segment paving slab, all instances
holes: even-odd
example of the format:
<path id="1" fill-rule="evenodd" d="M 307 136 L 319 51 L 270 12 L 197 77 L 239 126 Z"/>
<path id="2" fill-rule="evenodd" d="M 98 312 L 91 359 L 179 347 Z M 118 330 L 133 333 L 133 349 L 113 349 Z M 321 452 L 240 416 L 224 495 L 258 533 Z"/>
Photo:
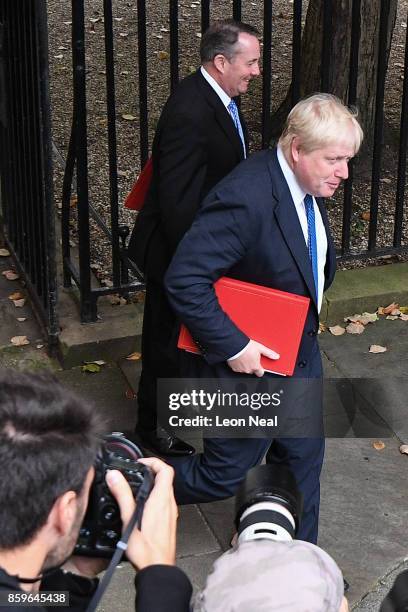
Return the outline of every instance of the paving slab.
<path id="1" fill-rule="evenodd" d="M 69 388 L 94 404 L 98 411 L 105 420 L 107 430 L 133 430 L 136 419 L 136 403 L 132 396 L 127 398 L 127 383 L 120 370 L 113 364 L 105 364 L 98 373 L 92 373 L 82 372 L 80 367 L 69 370 L 58 371 L 57 375 L 58 379 Z"/>
<path id="2" fill-rule="evenodd" d="M 399 441 L 395 438 L 385 440 L 385 449 L 375 450 L 370 439 L 328 439 L 321 483 L 321 502 L 319 540 L 319 545 L 334 557 L 351 585 L 348 598 L 352 604 L 358 602 L 373 589 L 378 579 L 408 554 L 408 542 L 405 536 L 408 523 L 408 507 L 405 502 L 408 480 L 408 457 L 399 453 Z"/>

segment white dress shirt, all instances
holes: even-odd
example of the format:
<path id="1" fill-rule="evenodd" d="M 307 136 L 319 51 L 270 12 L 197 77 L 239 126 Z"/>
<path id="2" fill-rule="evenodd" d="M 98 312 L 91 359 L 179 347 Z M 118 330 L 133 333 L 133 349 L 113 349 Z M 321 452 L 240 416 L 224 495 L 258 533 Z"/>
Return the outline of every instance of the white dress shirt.
<path id="1" fill-rule="evenodd" d="M 308 243 L 308 232 L 306 211 L 304 201 L 306 193 L 300 186 L 295 175 L 286 160 L 280 147 L 278 145 L 277 152 L 278 161 L 287 183 L 292 197 L 307 247 Z M 320 312 L 322 303 L 325 277 L 324 272 L 326 262 L 327 250 L 327 237 L 320 211 L 314 197 L 313 198 L 315 217 L 317 252 L 318 284 L 317 298 L 318 312 Z M 248 343 L 242 350 L 228 359 L 228 361 L 235 359 L 244 353 L 248 345 Z"/>
<path id="2" fill-rule="evenodd" d="M 202 75 L 220 98 L 222 102 L 228 111 L 228 106 L 232 100 L 228 95 L 211 75 L 207 72 L 202 65 L 200 69 Z"/>

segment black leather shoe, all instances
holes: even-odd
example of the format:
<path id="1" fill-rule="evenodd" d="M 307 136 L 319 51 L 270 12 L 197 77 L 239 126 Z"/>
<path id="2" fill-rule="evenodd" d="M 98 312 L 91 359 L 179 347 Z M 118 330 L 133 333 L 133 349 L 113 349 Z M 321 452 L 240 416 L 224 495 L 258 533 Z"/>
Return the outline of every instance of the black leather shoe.
<path id="1" fill-rule="evenodd" d="M 345 593 L 349 590 L 350 586 L 347 580 L 343 578 L 344 586 L 344 591 Z"/>
<path id="2" fill-rule="evenodd" d="M 170 434 L 163 428 L 159 426 L 157 431 L 144 430 L 140 428 L 136 428 L 136 434 L 139 440 L 141 446 L 149 451 L 159 455 L 168 456 L 184 456 L 193 455 L 195 452 L 195 448 L 177 437 Z"/>

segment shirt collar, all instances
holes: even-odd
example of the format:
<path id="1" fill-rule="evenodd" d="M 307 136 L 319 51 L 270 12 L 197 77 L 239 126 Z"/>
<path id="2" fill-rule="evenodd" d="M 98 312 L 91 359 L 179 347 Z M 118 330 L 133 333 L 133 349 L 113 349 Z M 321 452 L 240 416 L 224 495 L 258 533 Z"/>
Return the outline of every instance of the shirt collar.
<path id="1" fill-rule="evenodd" d="M 277 155 L 278 161 L 287 183 L 294 203 L 297 205 L 301 203 L 304 199 L 307 193 L 301 188 L 293 171 L 290 167 L 280 146 L 278 144 L 277 151 Z"/>
<path id="2" fill-rule="evenodd" d="M 228 108 L 229 103 L 231 102 L 231 98 L 228 95 L 216 81 L 205 69 L 202 65 L 200 69 L 202 75 L 213 89 L 219 97 L 226 108 Z"/>

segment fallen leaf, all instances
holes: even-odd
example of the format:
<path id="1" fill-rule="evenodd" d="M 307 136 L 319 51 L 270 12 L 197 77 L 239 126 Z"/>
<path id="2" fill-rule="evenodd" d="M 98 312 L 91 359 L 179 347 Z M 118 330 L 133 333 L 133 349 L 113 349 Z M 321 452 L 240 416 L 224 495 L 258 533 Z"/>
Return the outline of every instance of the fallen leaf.
<path id="1" fill-rule="evenodd" d="M 374 344 L 370 346 L 369 351 L 371 353 L 383 353 L 387 351 L 387 348 L 383 346 Z"/>
<path id="2" fill-rule="evenodd" d="M 21 346 L 30 344 L 30 342 L 27 338 L 27 336 L 23 335 L 25 336 L 15 336 L 10 339 L 10 341 L 13 345 L 17 346 Z"/>
<path id="3" fill-rule="evenodd" d="M 76 195 L 72 195 L 70 199 L 70 207 L 74 207 L 77 206 L 78 200 L 78 196 Z"/>
<path id="4" fill-rule="evenodd" d="M 372 445 L 374 449 L 379 450 L 383 450 L 385 447 L 385 443 L 379 440 L 374 442 L 373 443 Z"/>
<path id="5" fill-rule="evenodd" d="M 6 249 L 4 248 L 0 248 L 0 256 L 2 257 L 6 257 L 10 256 L 10 252 Z"/>
<path id="6" fill-rule="evenodd" d="M 15 307 L 20 308 L 24 306 L 26 301 L 25 298 L 20 298 L 22 299 L 13 300 L 13 303 Z"/>
<path id="7" fill-rule="evenodd" d="M 14 292 L 8 296 L 10 300 L 18 300 L 23 298 L 24 297 L 22 293 L 20 292 Z"/>
<path id="8" fill-rule="evenodd" d="M 361 323 L 357 322 L 351 322 L 346 328 L 346 332 L 350 334 L 361 334 L 364 332 L 365 328 Z"/>
<path id="9" fill-rule="evenodd" d="M 17 320 L 19 322 L 23 322 L 27 320 L 27 318 L 25 317 L 18 317 Z"/>
<path id="10" fill-rule="evenodd" d="M 168 59 L 169 55 L 166 51 L 159 51 L 157 55 L 158 59 L 163 60 Z"/>
<path id="11" fill-rule="evenodd" d="M 395 315 L 389 315 L 385 317 L 387 318 L 385 319 L 390 320 L 397 320 L 399 317 Z"/>
<path id="12" fill-rule="evenodd" d="M 381 306 L 377 308 L 377 314 L 380 315 L 384 315 L 384 307 L 381 307 Z"/>
<path id="13" fill-rule="evenodd" d="M 329 331 L 330 331 L 332 335 L 337 336 L 343 335 L 344 334 L 346 330 L 342 327 L 338 325 L 330 327 L 329 326 Z"/>
<path id="14" fill-rule="evenodd" d="M 361 214 L 361 219 L 365 221 L 370 221 L 370 211 L 363 211 Z"/>
<path id="15" fill-rule="evenodd" d="M 122 118 L 125 120 L 129 121 L 133 121 L 137 120 L 137 117 L 130 114 L 122 114 Z"/>
<path id="16" fill-rule="evenodd" d="M 355 323 L 359 321 L 362 315 L 360 314 L 356 314 L 354 315 L 348 316 L 344 318 L 344 321 L 347 322 L 351 322 Z"/>
<path id="17" fill-rule="evenodd" d="M 87 363 L 81 367 L 81 371 L 91 373 L 96 373 L 100 372 L 101 368 L 100 366 L 95 363 Z"/>
<path id="18" fill-rule="evenodd" d="M 362 312 L 362 316 L 359 321 L 363 324 L 365 325 L 369 323 L 372 323 L 378 320 L 378 316 L 377 313 Z"/>
<path id="19" fill-rule="evenodd" d="M 402 313 L 399 318 L 404 321 L 408 321 L 408 314 L 404 314 Z"/>
<path id="20" fill-rule="evenodd" d="M 408 444 L 402 444 L 399 448 L 400 453 L 403 454 L 408 454 Z"/>
<path id="21" fill-rule="evenodd" d="M 132 353 L 126 357 L 126 360 L 131 360 L 133 361 L 140 360 L 141 356 L 141 353 L 137 352 L 134 352 Z"/>
<path id="22" fill-rule="evenodd" d="M 400 312 L 399 308 L 395 308 L 397 309 L 392 310 L 390 314 L 392 316 L 399 316 L 401 314 L 401 310 Z"/>
<path id="23" fill-rule="evenodd" d="M 396 303 L 392 303 L 385 307 L 383 309 L 383 314 L 388 315 L 386 314 L 391 314 L 392 311 L 399 308 L 399 305 Z"/>
<path id="24" fill-rule="evenodd" d="M 101 21 L 102 18 L 100 17 L 96 17 L 98 18 L 89 18 L 89 22 L 90 21 L 93 23 L 99 23 L 97 22 Z"/>
<path id="25" fill-rule="evenodd" d="M 408 306 L 400 306 L 399 308 L 401 313 L 406 314 L 408 314 Z"/>
<path id="26" fill-rule="evenodd" d="M 132 400 L 137 398 L 136 393 L 131 389 L 127 389 L 125 394 L 126 398 Z"/>
<path id="27" fill-rule="evenodd" d="M 36 346 L 37 349 L 41 349 L 45 346 L 43 344 L 39 344 L 37 345 Z"/>
<path id="28" fill-rule="evenodd" d="M 63 54 L 57 54 L 59 55 L 54 55 L 54 58 L 57 59 L 61 59 L 63 58 Z"/>
<path id="29" fill-rule="evenodd" d="M 123 37 L 121 38 L 126 38 L 130 35 L 126 32 L 122 32 L 124 33 L 119 33 L 119 36 Z"/>
<path id="30" fill-rule="evenodd" d="M 107 363 L 103 360 L 96 360 L 92 361 L 88 362 L 89 361 L 83 362 L 86 364 L 93 363 L 100 366 L 104 365 Z"/>
<path id="31" fill-rule="evenodd" d="M 5 276 L 7 280 L 13 281 L 19 279 L 19 275 L 12 270 L 6 270 L 2 272 L 2 275 Z"/>

